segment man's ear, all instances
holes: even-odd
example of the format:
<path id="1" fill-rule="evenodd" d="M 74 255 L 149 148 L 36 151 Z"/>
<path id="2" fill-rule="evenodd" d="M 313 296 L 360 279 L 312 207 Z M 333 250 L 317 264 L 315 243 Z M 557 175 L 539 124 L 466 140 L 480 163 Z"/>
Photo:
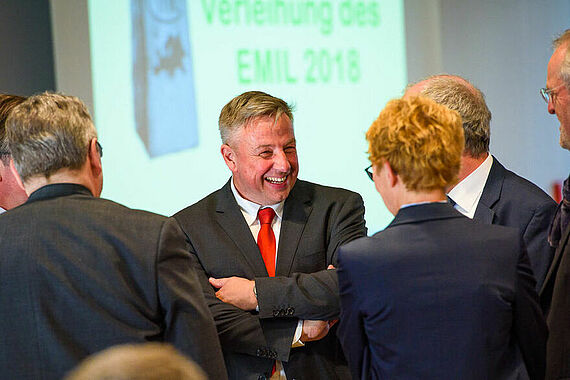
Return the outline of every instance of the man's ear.
<path id="1" fill-rule="evenodd" d="M 388 181 L 386 182 L 392 187 L 394 187 L 397 183 L 399 179 L 398 175 L 396 173 L 391 167 L 388 161 L 385 161 L 382 166 L 382 171 L 383 175 L 385 175 Z"/>
<path id="2" fill-rule="evenodd" d="M 234 151 L 229 145 L 225 144 L 224 143 L 221 147 L 221 153 L 226 164 L 232 173 L 237 169 L 236 159 L 236 155 Z"/>
<path id="3" fill-rule="evenodd" d="M 97 146 L 97 138 L 92 138 L 89 144 L 88 155 L 88 160 L 90 169 L 93 175 L 96 177 L 100 175 L 102 171 L 102 167 L 101 158 L 98 151 Z"/>

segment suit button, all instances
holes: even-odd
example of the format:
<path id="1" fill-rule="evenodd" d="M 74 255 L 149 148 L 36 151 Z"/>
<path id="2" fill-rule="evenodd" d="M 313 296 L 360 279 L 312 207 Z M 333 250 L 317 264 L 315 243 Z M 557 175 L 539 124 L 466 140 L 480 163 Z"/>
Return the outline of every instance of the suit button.
<path id="1" fill-rule="evenodd" d="M 256 351 L 256 355 L 258 356 L 262 356 L 262 351 L 259 347 Z"/>

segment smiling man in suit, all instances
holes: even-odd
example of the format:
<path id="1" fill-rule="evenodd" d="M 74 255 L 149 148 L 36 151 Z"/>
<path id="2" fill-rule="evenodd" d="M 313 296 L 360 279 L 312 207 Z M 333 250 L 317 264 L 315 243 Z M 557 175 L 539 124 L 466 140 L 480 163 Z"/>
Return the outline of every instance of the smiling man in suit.
<path id="1" fill-rule="evenodd" d="M 169 342 L 200 365 L 211 379 L 226 379 L 221 350 L 213 321 L 206 305 L 198 278 L 192 269 L 186 241 L 175 220 L 140 210 L 133 210 L 100 197 L 103 185 L 102 152 L 94 125 L 85 105 L 78 98 L 46 92 L 29 98 L 14 109 L 8 118 L 6 138 L 14 163 L 29 198 L 25 203 L 0 215 L 0 337 L 0 365 L 2 378 L 25 380 L 58 380 L 85 357 L 115 344 L 154 341 Z"/>
<path id="2" fill-rule="evenodd" d="M 491 113 L 487 106 L 482 92 L 462 77 L 451 75 L 437 75 L 421 81 L 408 87 L 405 96 L 423 95 L 459 113 L 462 119 L 465 138 L 465 148 L 461 158 L 461 166 L 458 177 L 459 182 L 447 191 L 457 210 L 468 217 L 482 223 L 500 225 L 517 228 L 525 243 L 536 280 L 537 293 L 541 288 L 554 255 L 554 250 L 548 242 L 548 233 L 550 222 L 556 210 L 556 204 L 552 198 L 536 185 L 505 168 L 497 159 L 489 153 Z"/>
<path id="3" fill-rule="evenodd" d="M 337 249 L 342 244 L 365 235 L 363 199 L 357 194 L 343 189 L 322 186 L 297 179 L 299 169 L 291 108 L 284 101 L 262 92 L 252 91 L 236 96 L 222 109 L 219 124 L 222 141 L 221 154 L 232 175 L 225 186 L 175 215 L 187 236 L 197 272 L 201 272 L 204 291 L 218 329 L 229 377 L 233 379 L 350 379 L 349 371 L 335 334 L 329 330 L 339 314 L 338 283 L 335 269 Z"/>

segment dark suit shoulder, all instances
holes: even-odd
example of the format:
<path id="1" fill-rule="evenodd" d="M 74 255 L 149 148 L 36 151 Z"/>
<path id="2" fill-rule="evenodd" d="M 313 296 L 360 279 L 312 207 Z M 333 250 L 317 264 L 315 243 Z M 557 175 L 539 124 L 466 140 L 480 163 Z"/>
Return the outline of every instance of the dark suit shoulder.
<path id="1" fill-rule="evenodd" d="M 68 217 L 75 215 L 85 217 L 95 217 L 99 216 L 108 218 L 107 222 L 111 224 L 115 223 L 120 224 L 125 224 L 131 218 L 137 221 L 137 223 L 162 223 L 168 219 L 166 216 L 154 213 L 149 211 L 130 208 L 121 204 L 104 198 L 100 198 L 78 194 L 52 198 L 36 202 L 26 203 L 12 210 L 6 216 L 17 218 L 23 215 L 40 211 L 44 217 L 48 212 L 42 210 L 55 209 L 63 209 Z"/>
<path id="2" fill-rule="evenodd" d="M 190 218 L 194 218 L 199 215 L 204 215 L 210 212 L 215 209 L 220 197 L 227 196 L 231 195 L 233 197 L 229 188 L 227 190 L 225 186 L 211 193 L 197 202 L 188 206 L 174 214 L 173 217 L 181 223 L 186 220 Z"/>
<path id="3" fill-rule="evenodd" d="M 352 197 L 356 197 L 361 198 L 360 194 L 343 188 L 322 185 L 302 180 L 297 180 L 294 188 L 291 193 L 291 195 L 304 194 L 308 195 L 312 195 L 313 198 L 330 200 L 332 199 L 343 200 Z"/>
<path id="4" fill-rule="evenodd" d="M 535 184 L 511 171 L 505 168 L 504 190 L 510 191 L 514 191 L 519 194 L 520 197 L 524 197 L 526 203 L 543 204 L 555 204 L 554 200 L 545 192 Z"/>

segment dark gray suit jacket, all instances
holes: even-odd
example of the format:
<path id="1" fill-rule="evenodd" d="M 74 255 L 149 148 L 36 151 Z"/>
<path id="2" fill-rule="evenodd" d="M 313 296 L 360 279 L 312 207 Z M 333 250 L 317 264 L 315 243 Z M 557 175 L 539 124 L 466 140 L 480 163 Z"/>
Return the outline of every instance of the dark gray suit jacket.
<path id="1" fill-rule="evenodd" d="M 556 250 L 552 265 L 549 271 L 541 291 L 541 300 L 543 309 L 547 314 L 547 322 L 550 332 L 547 347 L 547 362 L 546 379 L 551 380 L 566 379 L 570 379 L 570 226 L 563 234 Z"/>
<path id="2" fill-rule="evenodd" d="M 325 270 L 329 264 L 336 264 L 336 253 L 340 245 L 366 234 L 363 201 L 358 194 L 341 189 L 322 186 L 298 180 L 285 202 L 276 265 L 276 277 L 269 278 L 259 250 L 231 191 L 229 180 L 224 187 L 175 215 L 188 239 L 197 270 L 201 272 L 205 296 L 216 323 L 230 379 L 247 380 L 268 377 L 275 359 L 282 361 L 288 379 L 349 379 L 349 371 L 334 331 L 320 341 L 306 343 L 306 347 L 290 348 L 298 319 L 315 319 L 330 320 L 339 316 L 338 284 L 335 270 Z M 237 276 L 256 280 L 259 312 L 246 312 L 218 300 L 208 281 L 209 275 L 217 278 Z"/>
<path id="3" fill-rule="evenodd" d="M 117 344 L 156 341 L 168 342 L 197 362 L 212 379 L 226 379 L 223 359 L 214 324 L 206 305 L 197 277 L 192 268 L 184 236 L 173 219 L 142 211 L 132 210 L 111 201 L 93 197 L 86 187 L 74 184 L 55 184 L 43 187 L 33 193 L 25 204 L 0 215 L 0 377 L 4 379 L 59 380 L 86 356 Z"/>
<path id="4" fill-rule="evenodd" d="M 547 241 L 549 226 L 556 210 L 556 204 L 553 199 L 537 186 L 529 181 L 508 170 L 494 157 L 492 167 L 473 219 L 486 224 L 494 224 L 517 228 L 527 248 L 528 254 L 533 272 L 537 281 L 536 290 L 540 290 L 555 253 Z"/>
<path id="5" fill-rule="evenodd" d="M 547 332 L 534 287 L 535 283 L 524 247 L 515 229 L 477 223 L 462 215 L 447 204 L 433 203 L 402 208 L 388 227 L 372 237 L 359 239 L 340 248 L 338 273 L 342 309 L 338 332 L 350 364 L 354 379 L 420 379 L 503 380 L 528 379 L 526 366 L 531 379 L 541 379 L 544 373 L 545 351 Z"/>

